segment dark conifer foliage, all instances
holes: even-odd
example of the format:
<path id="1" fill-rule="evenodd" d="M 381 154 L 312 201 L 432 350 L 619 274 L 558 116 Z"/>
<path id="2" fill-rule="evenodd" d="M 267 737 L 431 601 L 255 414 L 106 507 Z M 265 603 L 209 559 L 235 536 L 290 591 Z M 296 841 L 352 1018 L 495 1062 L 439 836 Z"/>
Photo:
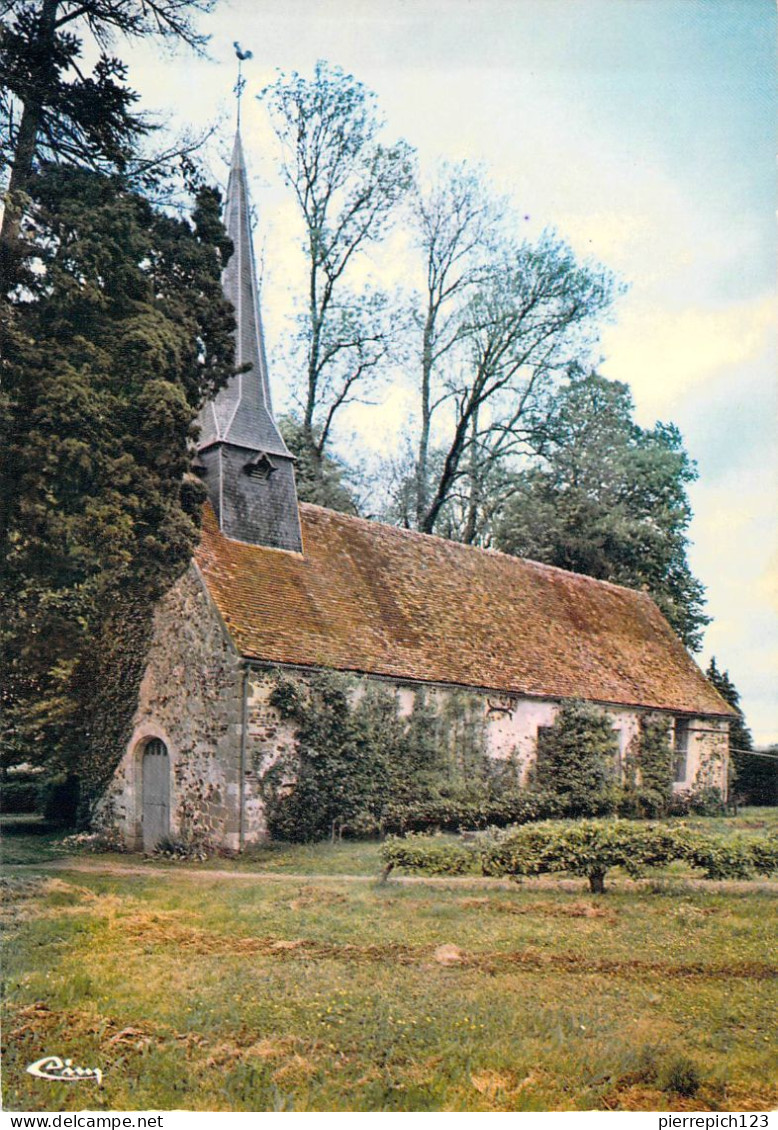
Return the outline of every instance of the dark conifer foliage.
<path id="1" fill-rule="evenodd" d="M 704 612 L 704 587 L 692 574 L 687 561 L 688 530 L 692 517 L 686 487 L 697 478 L 696 466 L 684 449 L 682 436 L 674 425 L 659 423 L 649 430 L 634 423 L 632 397 L 628 385 L 576 371 L 548 406 L 530 416 L 527 440 L 534 455 L 530 467 L 513 477 L 512 494 L 496 524 L 495 545 L 502 550 L 649 593 L 687 647 L 697 650 L 709 618 Z"/>
<path id="2" fill-rule="evenodd" d="M 771 750 L 775 760 L 753 753 L 754 747 L 753 738 L 740 705 L 740 696 L 728 672 L 720 670 L 713 656 L 706 671 L 706 676 L 727 702 L 737 710 L 739 716 L 730 723 L 730 735 L 731 761 L 734 772 L 733 792 L 749 804 L 758 805 L 778 805 L 778 750 Z"/>
<path id="3" fill-rule="evenodd" d="M 203 487 L 187 474 L 194 419 L 200 403 L 232 373 L 234 316 L 222 296 L 220 274 L 231 247 L 219 220 L 220 200 L 212 189 L 200 192 L 192 223 L 164 216 L 114 178 L 83 170 L 52 166 L 31 180 L 25 288 L 11 308 L 10 329 L 3 361 L 3 472 L 0 484 L 2 635 L 6 759 L 56 761 L 96 782 L 103 777 L 133 708 L 154 602 L 186 567 L 197 538 Z"/>

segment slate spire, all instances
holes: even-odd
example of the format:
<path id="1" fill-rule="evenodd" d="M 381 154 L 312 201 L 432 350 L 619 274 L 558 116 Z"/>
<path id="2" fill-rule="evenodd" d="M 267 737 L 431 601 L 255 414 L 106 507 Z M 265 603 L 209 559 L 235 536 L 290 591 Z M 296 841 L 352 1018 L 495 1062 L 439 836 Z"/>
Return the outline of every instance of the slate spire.
<path id="1" fill-rule="evenodd" d="M 236 311 L 235 366 L 251 365 L 246 372 L 236 374 L 202 410 L 199 417 L 198 461 L 205 470 L 204 479 L 222 531 L 233 539 L 285 549 L 302 550 L 292 456 L 283 440 L 273 416 L 253 250 L 246 168 L 240 134 L 236 132 L 225 206 L 225 226 L 233 244 L 233 252 L 223 274 L 223 290 Z"/>

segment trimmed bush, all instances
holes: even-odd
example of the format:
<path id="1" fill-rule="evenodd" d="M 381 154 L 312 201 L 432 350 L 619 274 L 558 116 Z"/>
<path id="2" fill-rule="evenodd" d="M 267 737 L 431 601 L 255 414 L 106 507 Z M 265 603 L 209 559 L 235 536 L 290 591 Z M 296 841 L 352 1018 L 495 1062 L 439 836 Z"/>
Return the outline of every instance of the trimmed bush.
<path id="1" fill-rule="evenodd" d="M 734 879 L 778 873 L 778 843 L 773 839 L 736 838 L 701 833 L 682 824 L 642 823 L 616 819 L 569 822 L 548 821 L 508 830 L 465 846 L 430 837 L 412 837 L 389 841 L 381 851 L 388 868 L 397 867 L 434 874 L 457 874 L 480 869 L 484 875 L 521 877 L 564 872 L 588 878 L 592 893 L 603 893 L 606 873 L 616 866 L 637 878 L 648 868 L 661 867 L 680 860 L 703 872 L 705 879 Z"/>
<path id="2" fill-rule="evenodd" d="M 401 838 L 389 837 L 381 847 L 381 856 L 385 865 L 384 878 L 397 866 L 412 871 L 420 871 L 432 875 L 457 875 L 481 872 L 481 852 L 477 843 L 457 843 L 442 837 L 414 834 Z"/>
<path id="3" fill-rule="evenodd" d="M 691 1060 L 685 1057 L 680 1057 L 669 1062 L 659 1075 L 658 1082 L 661 1090 L 677 1094 L 686 1097 L 693 1097 L 698 1091 L 702 1082 L 701 1074 L 696 1064 Z"/>
<path id="4" fill-rule="evenodd" d="M 672 793 L 666 814 L 673 816 L 699 815 L 708 816 L 718 816 L 726 813 L 726 805 L 721 790 L 714 786 L 700 786 Z"/>

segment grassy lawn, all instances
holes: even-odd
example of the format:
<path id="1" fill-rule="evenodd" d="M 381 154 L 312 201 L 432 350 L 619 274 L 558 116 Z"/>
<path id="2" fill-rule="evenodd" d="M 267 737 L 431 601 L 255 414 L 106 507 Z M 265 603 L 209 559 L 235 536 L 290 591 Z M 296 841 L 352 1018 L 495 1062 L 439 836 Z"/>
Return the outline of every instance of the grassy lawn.
<path id="1" fill-rule="evenodd" d="M 336 876 L 377 871 L 375 845 L 328 845 L 264 849 L 232 866 L 311 874 L 311 878 L 246 882 L 210 879 L 195 867 L 171 866 L 169 875 L 129 876 L 58 872 L 55 878 L 29 867 L 6 867 L 5 1047 L 4 1102 L 7 1109 L 399 1110 L 770 1109 L 778 1103 L 778 1039 L 773 1021 L 778 1009 L 778 965 L 774 952 L 778 883 L 745 893 L 667 887 L 637 892 L 618 885 L 600 898 L 556 888 L 497 890 L 473 883 L 455 886 L 350 883 Z M 55 1083 L 32 1078 L 24 1068 L 47 1053 L 104 1070 L 104 1085 Z M 687 1097 L 672 1089 L 690 1059 L 701 1077 L 697 1094 Z M 750 811 L 737 822 L 773 820 Z"/>

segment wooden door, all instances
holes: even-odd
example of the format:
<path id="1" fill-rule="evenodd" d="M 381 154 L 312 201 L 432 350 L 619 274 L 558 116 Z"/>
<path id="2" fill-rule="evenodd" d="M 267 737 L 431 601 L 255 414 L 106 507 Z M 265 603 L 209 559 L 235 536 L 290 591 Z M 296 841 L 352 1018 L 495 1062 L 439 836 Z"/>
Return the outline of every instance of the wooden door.
<path id="1" fill-rule="evenodd" d="M 142 763 L 143 829 L 143 850 L 150 853 L 160 841 L 168 837 L 170 833 L 170 768 L 168 752 L 164 743 L 158 739 L 152 739 L 144 750 Z"/>

